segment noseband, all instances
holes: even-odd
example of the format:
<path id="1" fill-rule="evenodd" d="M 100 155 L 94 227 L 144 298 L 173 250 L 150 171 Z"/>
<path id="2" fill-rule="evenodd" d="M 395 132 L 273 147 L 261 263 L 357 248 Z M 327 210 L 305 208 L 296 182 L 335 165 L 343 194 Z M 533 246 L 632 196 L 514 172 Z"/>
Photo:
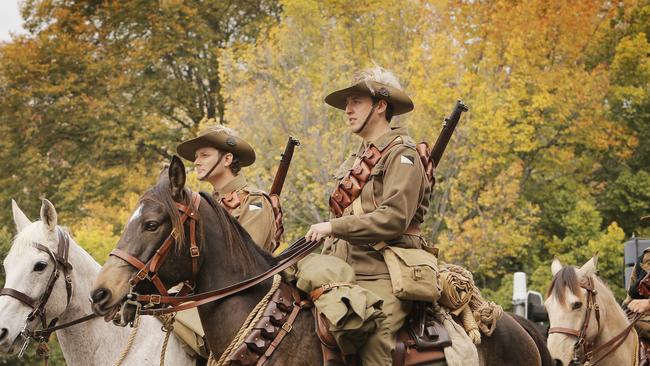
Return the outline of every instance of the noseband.
<path id="1" fill-rule="evenodd" d="M 69 305 L 73 291 L 70 273 L 72 266 L 68 261 L 69 246 L 70 240 L 69 235 L 57 226 L 58 246 L 56 254 L 46 246 L 39 243 L 34 244 L 37 249 L 48 254 L 55 264 L 55 267 L 48 280 L 45 291 L 37 300 L 22 292 L 11 288 L 6 287 L 0 290 L 0 296 L 4 295 L 12 297 L 18 300 L 32 309 L 26 320 L 25 326 L 21 334 L 26 341 L 21 351 L 21 356 L 30 338 L 34 338 L 34 332 L 28 329 L 28 324 L 37 318 L 40 319 L 42 328 L 48 328 L 46 310 L 45 308 L 57 280 L 62 272 L 64 276 L 67 295 L 66 302 L 66 307 Z M 59 319 L 55 318 L 50 321 L 49 327 L 53 327 Z M 39 339 L 39 341 L 47 341 L 47 339 Z"/>
<path id="2" fill-rule="evenodd" d="M 169 296 L 168 288 L 162 281 L 158 275 L 158 271 L 164 262 L 174 243 L 175 244 L 179 234 L 174 228 L 171 232 L 163 243 L 156 251 L 152 257 L 145 263 L 135 256 L 117 247 L 109 254 L 121 259 L 139 271 L 128 281 L 131 287 L 130 293 L 132 293 L 135 286 L 142 281 L 147 280 L 155 286 L 159 293 L 158 295 L 151 295 L 151 304 L 159 305 L 161 296 Z M 178 294 L 179 296 L 183 296 L 191 292 L 194 288 L 197 274 L 198 274 L 198 260 L 200 253 L 196 240 L 196 225 L 199 219 L 199 207 L 201 200 L 199 193 L 193 192 L 191 196 L 191 200 L 190 205 L 184 205 L 174 201 L 175 206 L 181 212 L 180 221 L 180 230 L 183 230 L 184 223 L 189 219 L 190 254 L 192 262 L 192 279 L 182 283 L 182 287 Z"/>
<path id="3" fill-rule="evenodd" d="M 622 345 L 624 341 L 632 330 L 635 322 L 639 319 L 639 315 L 622 331 L 604 344 L 594 348 L 594 343 L 586 339 L 591 316 L 592 309 L 594 311 L 599 333 L 601 328 L 600 319 L 600 308 L 596 300 L 597 292 L 594 287 L 592 278 L 588 276 L 586 284 L 580 284 L 580 287 L 587 291 L 587 301 L 585 314 L 582 326 L 579 331 L 570 328 L 556 327 L 551 327 L 548 332 L 549 334 L 556 333 L 572 336 L 577 338 L 574 348 L 573 355 L 570 365 L 582 365 L 587 364 L 592 365 L 596 365 Z M 602 356 L 593 361 L 590 360 L 598 353 L 605 351 Z"/>

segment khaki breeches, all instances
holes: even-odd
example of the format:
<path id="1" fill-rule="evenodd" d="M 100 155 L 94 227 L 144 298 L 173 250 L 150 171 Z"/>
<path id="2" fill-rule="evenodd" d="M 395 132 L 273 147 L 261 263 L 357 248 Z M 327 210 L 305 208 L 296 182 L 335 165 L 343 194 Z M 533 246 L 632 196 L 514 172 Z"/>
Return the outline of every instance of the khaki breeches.
<path id="1" fill-rule="evenodd" d="M 357 280 L 357 284 L 372 292 L 383 300 L 382 310 L 386 317 L 380 324 L 378 329 L 367 341 L 361 352 L 360 356 L 363 366 L 379 366 L 392 365 L 392 358 L 391 353 L 395 346 L 395 338 L 397 333 L 404 323 L 407 316 L 411 309 L 411 302 L 407 301 L 402 301 L 393 295 L 391 282 L 389 279 L 365 280 Z"/>

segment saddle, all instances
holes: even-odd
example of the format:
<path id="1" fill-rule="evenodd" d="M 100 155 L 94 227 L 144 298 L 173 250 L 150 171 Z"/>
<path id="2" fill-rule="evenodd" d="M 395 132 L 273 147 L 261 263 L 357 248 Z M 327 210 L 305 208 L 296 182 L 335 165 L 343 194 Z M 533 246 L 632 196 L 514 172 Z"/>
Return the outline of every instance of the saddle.
<path id="1" fill-rule="evenodd" d="M 299 310 L 309 307 L 306 301 L 301 300 L 296 288 L 283 283 L 271 297 L 263 314 L 228 361 L 234 365 L 263 365 L 278 347 L 283 337 L 290 331 Z M 393 365 L 400 366 L 408 366 L 429 363 L 439 360 L 444 360 L 443 348 L 452 345 L 448 334 L 443 326 L 435 320 L 431 308 L 424 303 L 415 303 L 414 309 L 409 316 L 403 327 L 397 334 L 396 348 L 393 354 Z M 329 331 L 329 321 L 313 307 L 311 307 L 315 320 L 316 334 L 321 344 L 324 362 L 332 362 L 348 365 L 360 365 L 356 357 L 344 360 L 334 338 Z"/>
<path id="2" fill-rule="evenodd" d="M 451 340 L 444 326 L 435 319 L 432 309 L 424 302 L 416 302 L 405 323 L 396 336 L 396 345 L 393 354 L 393 366 L 411 366 L 431 363 L 445 359 L 443 349 L 451 345 Z M 338 347 L 334 338 L 329 331 L 329 324 L 327 319 L 314 308 L 312 309 L 316 323 L 316 332 L 321 344 L 324 362 L 349 365 L 359 365 L 360 363 L 355 357 L 344 359 Z"/>

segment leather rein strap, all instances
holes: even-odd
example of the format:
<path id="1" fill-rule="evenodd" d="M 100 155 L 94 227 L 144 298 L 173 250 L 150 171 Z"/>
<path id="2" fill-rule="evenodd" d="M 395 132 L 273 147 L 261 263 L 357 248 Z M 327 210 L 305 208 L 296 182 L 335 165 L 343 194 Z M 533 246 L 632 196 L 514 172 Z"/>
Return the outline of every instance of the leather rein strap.
<path id="1" fill-rule="evenodd" d="M 143 315 L 162 315 L 197 307 L 212 302 L 221 300 L 234 295 L 259 284 L 278 274 L 294 264 L 311 252 L 322 243 L 319 241 L 306 241 L 303 237 L 280 255 L 285 258 L 279 261 L 276 265 L 261 273 L 255 276 L 223 288 L 190 296 L 177 296 L 135 295 L 133 299 L 143 304 L 170 304 L 174 306 L 158 309 L 144 309 L 139 312 Z M 180 305 L 174 305 L 179 303 L 184 303 Z"/>
<path id="2" fill-rule="evenodd" d="M 156 298 L 161 296 L 165 297 L 169 296 L 167 288 L 158 275 L 159 270 L 178 237 L 178 233 L 174 230 L 172 231 L 163 243 L 156 251 L 152 257 L 145 263 L 136 257 L 121 249 L 115 248 L 109 255 L 114 256 L 123 260 L 138 270 L 138 271 L 129 281 L 132 288 L 145 279 L 149 281 L 155 286 L 159 293 L 158 295 L 150 295 Z M 192 261 L 192 278 L 190 281 L 183 283 L 184 287 L 181 291 L 184 295 L 193 289 L 198 271 L 198 259 L 200 255 L 200 251 L 196 241 L 196 225 L 199 218 L 199 207 L 201 200 L 199 193 L 193 192 L 191 196 L 191 202 L 188 206 L 175 202 L 176 208 L 181 212 L 180 223 L 181 229 L 189 218 L 190 234 L 190 254 Z"/>
<path id="3" fill-rule="evenodd" d="M 587 305 L 582 327 L 579 331 L 570 328 L 558 327 L 553 327 L 549 329 L 549 334 L 556 333 L 569 335 L 577 338 L 574 348 L 574 353 L 572 363 L 581 364 L 589 362 L 590 365 L 596 365 L 616 350 L 624 341 L 632 330 L 636 322 L 640 317 L 640 313 L 635 317 L 631 323 L 618 334 L 600 346 L 593 348 L 593 343 L 588 341 L 586 338 L 591 316 L 592 309 L 594 310 L 598 328 L 600 332 L 600 309 L 596 299 L 597 292 L 594 288 L 592 278 L 588 276 L 587 285 L 582 284 L 579 286 L 587 291 Z M 591 361 L 595 354 L 604 352 L 600 357 L 593 361 Z M 581 356 L 577 355 L 581 347 L 584 354 Z"/>
<path id="4" fill-rule="evenodd" d="M 133 288 L 136 284 L 145 279 L 153 283 L 157 288 L 160 294 L 141 295 L 131 292 L 126 299 L 150 306 L 139 311 L 140 315 L 160 315 L 172 313 L 196 307 L 232 296 L 267 280 L 291 266 L 311 252 L 320 245 L 321 241 L 309 242 L 302 238 L 298 240 L 277 257 L 279 261 L 276 265 L 255 276 L 223 288 L 194 295 L 186 296 L 182 293 L 175 296 L 168 295 L 167 290 L 158 277 L 157 272 L 167 255 L 176 238 L 176 234 L 173 230 L 151 259 L 145 263 L 134 256 L 121 249 L 115 249 L 109 254 L 123 260 L 139 270 L 130 280 Z M 187 206 L 177 203 L 177 207 L 182 213 L 181 224 L 190 218 L 190 248 L 193 260 L 193 283 L 195 281 L 198 271 L 198 267 L 194 262 L 199 253 L 195 240 L 196 235 L 192 233 L 195 229 L 196 223 L 199 219 L 198 210 L 201 198 L 198 193 L 192 193 L 192 206 Z M 165 308 L 151 308 L 150 305 L 161 305 L 172 305 Z"/>

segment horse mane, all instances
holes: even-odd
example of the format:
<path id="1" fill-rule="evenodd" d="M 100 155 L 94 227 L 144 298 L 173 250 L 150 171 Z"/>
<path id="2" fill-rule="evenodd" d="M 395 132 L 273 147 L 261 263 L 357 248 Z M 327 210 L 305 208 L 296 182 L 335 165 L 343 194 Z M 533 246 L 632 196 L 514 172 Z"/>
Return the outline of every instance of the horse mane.
<path id="1" fill-rule="evenodd" d="M 275 259 L 268 253 L 256 245 L 245 230 L 234 217 L 231 216 L 209 193 L 201 192 L 201 196 L 211 206 L 218 225 L 222 230 L 230 258 L 240 258 L 239 264 L 242 266 L 243 273 L 248 273 L 254 265 L 252 250 L 261 256 L 269 263 L 275 264 Z M 152 187 L 142 196 L 141 200 L 151 200 L 161 205 L 170 218 L 172 223 L 172 229 L 179 234 L 176 238 L 176 250 L 180 250 L 184 247 L 187 240 L 185 231 L 181 225 L 180 219 L 181 215 L 175 204 L 176 202 L 172 196 L 170 187 L 169 180 L 163 177 L 158 183 Z M 192 194 L 191 190 L 184 188 L 181 195 L 182 200 L 181 204 L 188 205 Z M 206 242 L 204 232 L 203 220 L 199 220 L 198 230 L 200 231 L 201 244 Z"/>
<path id="2" fill-rule="evenodd" d="M 23 231 L 16 234 L 12 239 L 12 244 L 10 250 L 14 250 L 20 255 L 26 253 L 27 248 L 36 248 L 37 244 L 46 245 L 44 246 L 50 247 L 48 242 L 39 242 L 32 239 L 36 236 L 41 234 L 42 225 L 46 225 L 40 220 L 36 220 L 30 225 L 26 227 Z M 65 233 L 71 236 L 68 228 L 64 226 L 58 225 L 56 226 Z M 49 248 L 56 252 L 56 246 L 53 248 Z M 54 242 L 58 244 L 58 240 Z M 38 225 L 33 225 L 34 224 L 40 224 Z"/>
<path id="3" fill-rule="evenodd" d="M 254 263 L 252 252 L 254 252 L 261 256 L 266 262 L 272 265 L 278 262 L 273 256 L 255 244 L 249 234 L 233 216 L 229 214 L 227 210 L 218 203 L 211 193 L 201 192 L 201 196 L 205 199 L 212 208 L 215 213 L 217 221 L 219 227 L 224 229 L 224 239 L 228 246 L 230 258 L 241 258 L 240 264 L 245 274 L 249 272 Z"/>
<path id="4" fill-rule="evenodd" d="M 581 283 L 576 271 L 575 267 L 569 266 L 565 266 L 555 275 L 547 294 L 547 298 L 554 296 L 561 305 L 566 305 L 565 291 L 567 288 L 574 294 L 580 294 Z M 614 294 L 604 281 L 600 277 L 595 274 L 589 274 L 588 277 L 591 278 L 594 289 L 596 290 L 600 299 L 607 297 L 612 299 L 612 301 L 603 302 L 599 301 L 602 313 L 615 312 L 627 320 L 623 311 L 616 301 Z"/>
<path id="5" fill-rule="evenodd" d="M 572 293 L 577 294 L 580 288 L 580 283 L 575 268 L 571 266 L 565 266 L 557 272 L 552 281 L 547 294 L 547 298 L 554 296 L 560 304 L 565 305 L 566 300 L 565 297 L 565 290 L 568 288 Z"/>

